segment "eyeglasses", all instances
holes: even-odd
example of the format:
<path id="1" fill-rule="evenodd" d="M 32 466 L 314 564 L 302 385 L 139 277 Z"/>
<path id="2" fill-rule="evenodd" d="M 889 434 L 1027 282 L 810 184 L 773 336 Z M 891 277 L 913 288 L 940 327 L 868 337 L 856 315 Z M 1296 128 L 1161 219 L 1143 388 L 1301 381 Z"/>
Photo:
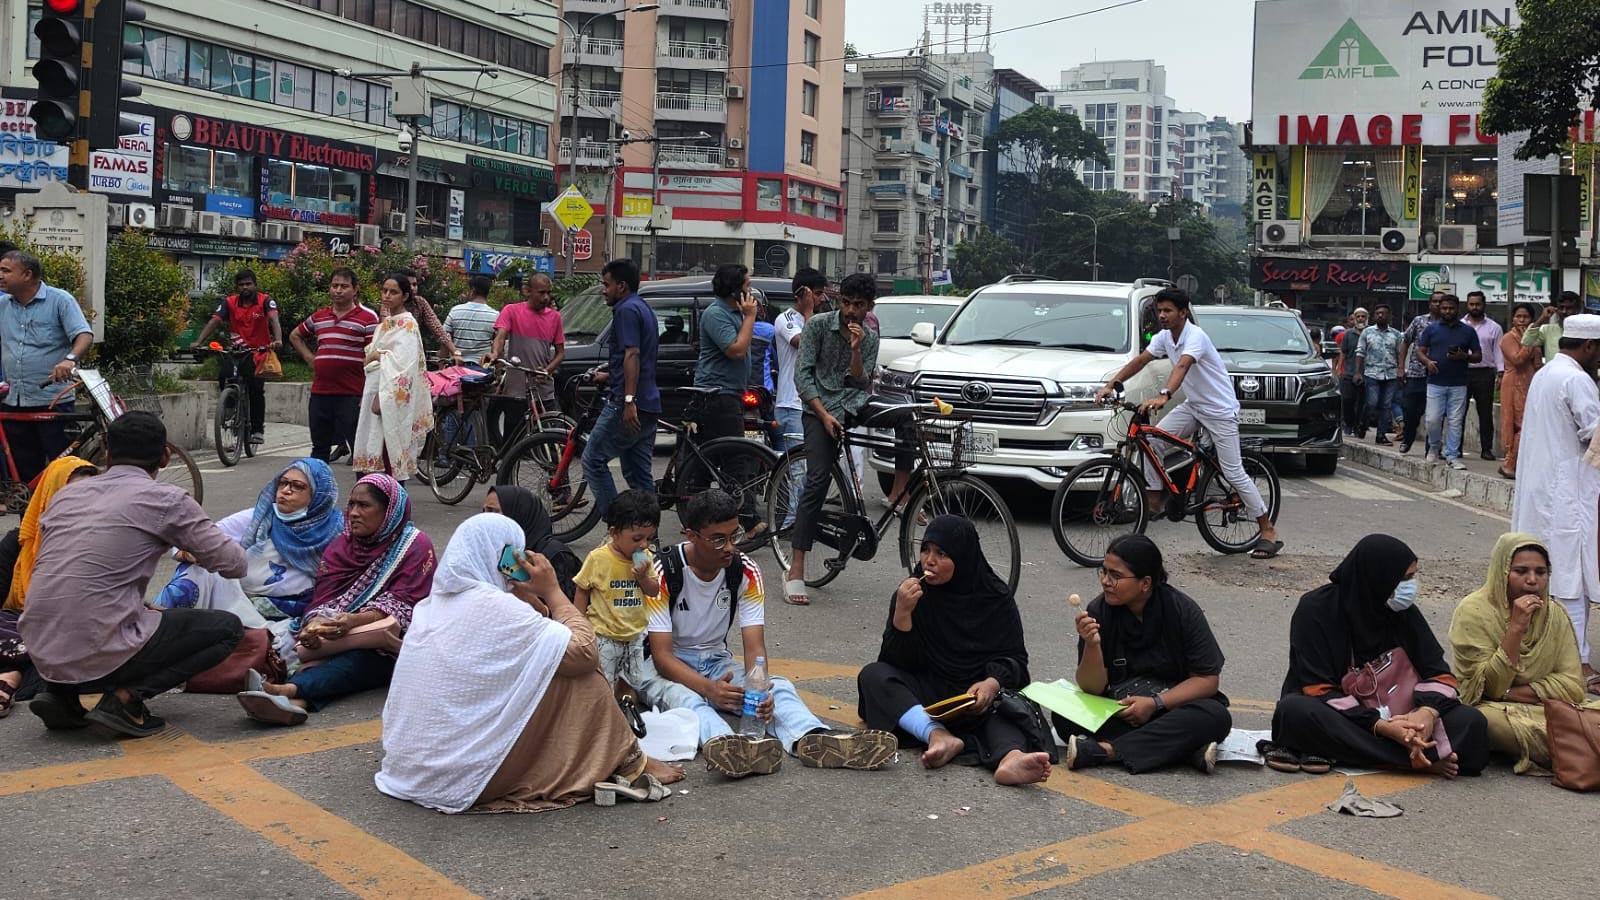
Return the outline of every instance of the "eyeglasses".
<path id="1" fill-rule="evenodd" d="M 711 549 L 720 551 L 726 549 L 730 546 L 739 544 L 746 537 L 744 528 L 738 528 L 730 535 L 706 535 L 689 528 L 688 533 L 692 534 L 704 541 Z"/>
<path id="2" fill-rule="evenodd" d="M 1138 577 L 1131 574 L 1125 574 L 1111 571 L 1102 566 L 1097 568 L 1098 577 L 1103 581 L 1109 581 L 1113 583 L 1121 580 L 1134 579 Z"/>
<path id="3" fill-rule="evenodd" d="M 276 484 L 277 490 L 286 490 L 296 493 L 309 491 L 309 485 L 304 483 L 286 479 L 279 479 Z"/>

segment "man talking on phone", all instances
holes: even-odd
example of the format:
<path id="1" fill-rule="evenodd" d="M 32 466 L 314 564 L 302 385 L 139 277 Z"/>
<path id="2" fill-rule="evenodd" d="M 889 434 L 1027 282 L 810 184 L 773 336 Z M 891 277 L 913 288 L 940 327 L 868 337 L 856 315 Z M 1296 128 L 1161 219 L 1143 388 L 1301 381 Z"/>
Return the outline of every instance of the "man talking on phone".
<path id="1" fill-rule="evenodd" d="M 745 430 L 743 394 L 749 381 L 751 364 L 750 353 L 759 306 L 752 290 L 748 269 L 740 264 L 726 264 L 718 267 L 712 279 L 712 292 L 718 299 L 701 313 L 699 320 L 699 344 L 694 384 L 696 388 L 714 389 L 717 393 L 706 402 L 698 422 L 702 442 L 724 437 L 742 437 Z M 756 496 L 739 497 L 741 526 L 752 528 L 760 521 Z M 729 472 L 743 482 L 753 473 Z"/>
<path id="2" fill-rule="evenodd" d="M 1439 301 L 1440 320 L 1423 330 L 1417 345 L 1418 357 L 1427 371 L 1426 409 L 1424 416 L 1429 451 L 1426 457 L 1427 461 L 1438 461 L 1437 448 L 1442 446 L 1444 462 L 1452 469 L 1466 469 L 1461 457 L 1465 409 L 1468 393 L 1469 364 L 1482 360 L 1482 351 L 1476 330 L 1459 320 L 1459 297 L 1445 294 Z"/>

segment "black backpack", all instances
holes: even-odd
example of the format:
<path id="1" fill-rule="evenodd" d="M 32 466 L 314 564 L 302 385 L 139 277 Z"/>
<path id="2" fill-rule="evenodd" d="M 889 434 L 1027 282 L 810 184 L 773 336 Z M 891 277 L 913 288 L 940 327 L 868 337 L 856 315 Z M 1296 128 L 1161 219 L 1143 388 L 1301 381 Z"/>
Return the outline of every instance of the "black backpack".
<path id="1" fill-rule="evenodd" d="M 666 547 L 658 557 L 662 573 L 662 579 L 670 598 L 676 599 L 682 595 L 686 563 L 682 544 Z M 730 630 L 737 620 L 741 582 L 744 576 L 744 566 L 748 559 L 743 553 L 736 552 L 733 560 L 724 571 L 724 584 L 730 595 L 729 626 Z M 645 655 L 649 656 L 649 641 L 645 642 Z"/>

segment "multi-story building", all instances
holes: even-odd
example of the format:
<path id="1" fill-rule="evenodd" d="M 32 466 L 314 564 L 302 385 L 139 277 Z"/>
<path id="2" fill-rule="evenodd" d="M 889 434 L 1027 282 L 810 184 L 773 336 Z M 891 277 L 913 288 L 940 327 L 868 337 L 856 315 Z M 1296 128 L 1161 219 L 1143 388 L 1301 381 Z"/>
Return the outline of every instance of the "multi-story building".
<path id="1" fill-rule="evenodd" d="M 1214 211 L 1220 206 L 1243 207 L 1248 196 L 1249 176 L 1248 158 L 1243 149 L 1245 142 L 1245 126 L 1231 122 L 1223 116 L 1212 117 L 1206 126 L 1212 149 L 1211 183 L 1212 187 L 1210 205 Z"/>
<path id="2" fill-rule="evenodd" d="M 982 205 L 982 145 L 993 100 L 986 86 L 967 72 L 993 64 L 987 53 L 854 59 L 845 79 L 843 143 L 849 216 L 845 244 L 854 254 L 850 270 L 874 273 L 885 288 L 905 279 L 931 280 L 932 274 L 947 267 L 951 249 L 980 228 Z"/>
<path id="3" fill-rule="evenodd" d="M 649 278 L 706 272 L 723 263 L 746 263 L 758 274 L 789 275 L 798 267 L 814 266 L 834 275 L 842 270 L 843 231 L 838 140 L 842 117 L 844 0 L 666 0 L 634 13 L 623 0 L 566 0 L 562 60 L 572 78 L 562 90 L 563 115 L 557 157 L 563 182 L 576 154 L 577 184 L 599 214 L 589 228 L 609 254 L 597 253 L 579 268 L 596 269 L 607 255 L 634 257 Z M 652 213 L 670 207 L 670 226 L 658 219 Z M 575 135 L 570 116 L 575 86 L 577 99 Z"/>
<path id="4" fill-rule="evenodd" d="M 406 181 L 415 155 L 418 179 L 417 231 L 427 252 L 462 259 L 478 270 L 493 269 L 514 254 L 550 259 L 541 249 L 540 207 L 554 196 L 551 133 L 555 96 L 549 80 L 557 21 L 551 0 L 519 0 L 530 15 L 518 21 L 498 15 L 500 0 L 203 0 L 142 0 L 148 19 L 127 35 L 143 44 L 146 59 L 125 65 L 144 93 L 123 109 L 140 115 L 144 130 L 113 153 L 93 154 L 90 188 L 111 195 L 113 226 L 147 229 L 154 244 L 173 252 L 203 286 L 229 257 L 282 258 L 301 238 L 320 237 L 336 250 L 400 237 L 406 228 Z M 0 145 L 0 201 L 65 175 L 65 149 L 35 141 L 27 113 L 33 82 L 28 70 L 39 49 L 31 31 L 41 12 L 38 0 L 0 0 L 12 27 L 0 44 L 0 70 L 5 73 L 2 130 L 18 139 Z M 415 152 L 401 152 L 400 125 L 392 113 L 395 79 L 366 73 L 408 69 L 414 62 L 426 67 L 498 66 L 496 79 L 471 71 L 429 73 L 432 115 Z"/>
<path id="5" fill-rule="evenodd" d="M 1091 162 L 1079 167 L 1080 178 L 1091 190 L 1123 192 L 1150 203 L 1169 197 L 1182 171 L 1183 128 L 1171 114 L 1174 101 L 1167 94 L 1166 69 L 1151 60 L 1113 60 L 1086 63 L 1061 72 L 1061 86 L 1040 96 L 1041 104 L 1075 113 L 1089 130 L 1101 137 L 1112 164 L 1109 168 Z"/>
<path id="6" fill-rule="evenodd" d="M 1005 175 L 1026 175 L 1026 164 L 1021 153 L 1013 151 L 997 151 L 984 155 L 985 182 L 988 188 L 984 193 L 984 220 L 988 228 L 1018 242 L 1026 225 L 1015 208 L 1005 208 L 997 202 L 1000 195 L 999 181 Z M 1013 69 L 1003 68 L 994 70 L 994 105 L 990 112 L 989 129 L 992 134 L 1005 121 L 1036 106 L 1035 98 L 1046 90 L 1045 86 Z"/>

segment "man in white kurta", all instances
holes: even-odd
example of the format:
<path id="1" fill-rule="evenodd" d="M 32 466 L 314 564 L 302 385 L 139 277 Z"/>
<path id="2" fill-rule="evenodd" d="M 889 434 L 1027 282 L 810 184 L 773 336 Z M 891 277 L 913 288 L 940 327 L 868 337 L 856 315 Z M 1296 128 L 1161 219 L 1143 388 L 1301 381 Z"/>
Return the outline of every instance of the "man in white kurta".
<path id="1" fill-rule="evenodd" d="M 1600 599 L 1600 471 L 1585 461 L 1585 453 L 1600 423 L 1600 391 L 1592 374 L 1600 360 L 1600 315 L 1578 315 L 1567 318 L 1559 353 L 1534 376 L 1527 395 L 1511 527 L 1512 531 L 1528 532 L 1540 538 L 1551 551 L 1550 593 L 1566 608 L 1574 624 L 1586 678 L 1593 674 L 1587 632 L 1589 600 Z"/>

